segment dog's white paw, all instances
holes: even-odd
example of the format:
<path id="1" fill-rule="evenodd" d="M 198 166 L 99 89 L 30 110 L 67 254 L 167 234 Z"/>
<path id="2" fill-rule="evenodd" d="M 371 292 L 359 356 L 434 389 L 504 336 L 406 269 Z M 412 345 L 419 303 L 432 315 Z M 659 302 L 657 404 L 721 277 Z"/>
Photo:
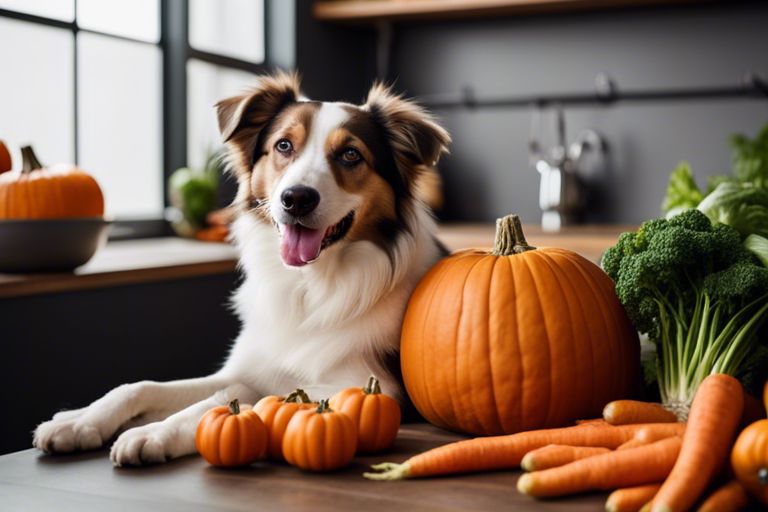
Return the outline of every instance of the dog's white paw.
<path id="1" fill-rule="evenodd" d="M 161 421 L 128 430 L 120 435 L 111 448 L 110 458 L 115 466 L 135 466 L 162 463 L 177 455 L 178 433 L 173 429 L 167 428 Z"/>
<path id="2" fill-rule="evenodd" d="M 75 414 L 63 417 L 75 419 L 60 419 L 61 415 L 39 425 L 34 432 L 33 445 L 47 453 L 65 453 L 77 450 L 91 450 L 99 448 L 103 445 L 103 438 L 98 428 L 87 422 L 81 421 Z"/>

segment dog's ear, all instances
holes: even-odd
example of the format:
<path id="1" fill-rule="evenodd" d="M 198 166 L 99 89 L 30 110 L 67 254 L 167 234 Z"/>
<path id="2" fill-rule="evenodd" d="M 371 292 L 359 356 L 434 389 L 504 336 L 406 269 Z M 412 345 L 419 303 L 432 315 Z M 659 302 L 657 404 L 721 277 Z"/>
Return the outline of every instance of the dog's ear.
<path id="1" fill-rule="evenodd" d="M 448 152 L 448 145 L 451 141 L 450 136 L 434 119 L 431 114 L 418 105 L 392 92 L 391 88 L 377 82 L 370 90 L 364 106 L 384 129 L 395 155 L 396 163 L 405 177 L 419 172 L 422 166 L 433 167 L 441 155 Z"/>
<path id="2" fill-rule="evenodd" d="M 240 95 L 222 100 L 216 104 L 219 129 L 224 142 L 228 142 L 243 128 L 249 128 L 253 135 L 257 136 L 278 113 L 288 104 L 296 101 L 300 96 L 300 83 L 297 75 L 280 71 L 271 75 L 260 76 L 252 87 Z"/>

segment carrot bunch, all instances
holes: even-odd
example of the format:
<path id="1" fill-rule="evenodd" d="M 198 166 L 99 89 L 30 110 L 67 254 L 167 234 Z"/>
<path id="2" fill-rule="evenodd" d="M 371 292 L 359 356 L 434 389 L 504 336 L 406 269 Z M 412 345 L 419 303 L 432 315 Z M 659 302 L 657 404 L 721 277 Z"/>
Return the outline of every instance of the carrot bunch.
<path id="1" fill-rule="evenodd" d="M 673 414 L 657 404 L 623 400 L 607 404 L 603 419 L 581 421 L 576 426 L 525 432 L 502 436 L 469 439 L 442 446 L 417 455 L 400 464 L 386 463 L 373 465 L 374 472 L 363 474 L 367 479 L 392 480 L 516 468 L 520 466 L 528 472 L 518 478 L 517 489 L 522 493 L 541 498 L 552 497 L 597 490 L 614 491 L 608 498 L 606 509 L 612 512 L 683 512 L 700 502 L 703 510 L 737 510 L 749 500 L 740 484 L 734 480 L 715 490 L 702 502 L 716 477 L 725 469 L 742 416 L 744 392 L 738 379 L 722 374 L 713 374 L 704 379 L 697 392 L 686 423 L 678 422 Z"/>

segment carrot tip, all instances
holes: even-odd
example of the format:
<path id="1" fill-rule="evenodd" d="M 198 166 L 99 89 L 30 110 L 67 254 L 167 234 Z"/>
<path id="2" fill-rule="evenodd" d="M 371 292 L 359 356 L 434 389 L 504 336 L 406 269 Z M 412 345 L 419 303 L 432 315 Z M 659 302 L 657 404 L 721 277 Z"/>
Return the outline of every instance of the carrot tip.
<path id="1" fill-rule="evenodd" d="M 532 489 L 533 485 L 533 479 L 530 474 L 524 474 L 519 477 L 517 484 L 517 489 L 519 493 L 525 494 L 529 494 Z"/>
<path id="2" fill-rule="evenodd" d="M 383 481 L 392 480 L 399 480 L 408 478 L 410 471 L 410 465 L 407 463 L 400 464 L 387 462 L 373 465 L 370 467 L 376 472 L 367 472 L 363 473 L 363 477 L 372 480 L 379 480 Z"/>
<path id="3" fill-rule="evenodd" d="M 525 455 L 521 461 L 520 465 L 523 470 L 530 472 L 535 470 L 535 465 L 534 460 L 532 456 L 530 456 L 530 451 L 529 453 Z"/>

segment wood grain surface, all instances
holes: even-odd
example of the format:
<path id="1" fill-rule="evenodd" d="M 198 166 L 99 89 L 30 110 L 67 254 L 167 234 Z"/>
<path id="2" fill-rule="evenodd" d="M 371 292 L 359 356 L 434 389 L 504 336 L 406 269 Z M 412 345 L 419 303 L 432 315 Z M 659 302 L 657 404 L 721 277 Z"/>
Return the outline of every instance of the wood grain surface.
<path id="1" fill-rule="evenodd" d="M 113 468 L 105 451 L 51 457 L 31 449 L 0 457 L 0 510 L 45 510 L 89 512 L 152 510 L 163 511 L 272 511 L 354 512 L 456 511 L 460 510 L 487 511 L 517 510 L 578 512 L 603 510 L 606 494 L 590 494 L 559 500 L 537 501 L 519 494 L 514 488 L 519 472 L 511 471 L 396 482 L 374 482 L 363 479 L 361 474 L 372 463 L 384 461 L 403 461 L 411 455 L 462 437 L 424 424 L 403 425 L 393 451 L 385 455 L 357 457 L 352 466 L 335 473 L 319 474 L 307 473 L 284 464 L 258 463 L 243 469 L 227 470 L 210 467 L 199 456 L 190 456 L 157 466 L 140 468 Z"/>

